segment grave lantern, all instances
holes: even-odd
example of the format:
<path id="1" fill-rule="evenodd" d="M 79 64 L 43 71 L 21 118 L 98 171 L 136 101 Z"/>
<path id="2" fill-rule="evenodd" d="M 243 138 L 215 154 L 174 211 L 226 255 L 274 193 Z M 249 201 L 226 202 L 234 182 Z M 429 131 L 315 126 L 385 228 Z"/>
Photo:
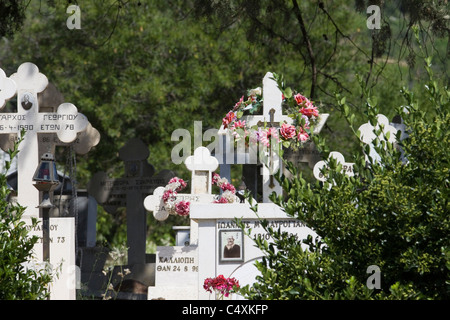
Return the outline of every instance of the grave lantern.
<path id="1" fill-rule="evenodd" d="M 43 191 L 43 199 L 41 203 L 38 207 L 41 208 L 49 208 L 53 207 L 49 197 L 49 193 L 55 189 L 59 184 L 58 175 L 54 158 L 53 154 L 49 153 L 44 153 L 37 168 L 33 177 L 33 181 L 37 182 L 33 185 L 40 191 Z"/>

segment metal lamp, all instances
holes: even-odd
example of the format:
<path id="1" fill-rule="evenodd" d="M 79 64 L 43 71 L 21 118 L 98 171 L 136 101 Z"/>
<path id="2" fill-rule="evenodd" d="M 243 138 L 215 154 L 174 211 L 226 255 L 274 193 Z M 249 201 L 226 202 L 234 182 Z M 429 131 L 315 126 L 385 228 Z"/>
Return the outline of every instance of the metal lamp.
<path id="1" fill-rule="evenodd" d="M 54 157 L 52 153 L 44 153 L 41 158 L 39 165 L 34 174 L 33 179 L 36 183 L 34 185 L 39 191 L 43 191 L 43 199 L 41 203 L 37 208 L 49 208 L 54 207 L 50 200 L 49 193 L 55 189 L 59 185 L 59 181 L 55 162 Z"/>

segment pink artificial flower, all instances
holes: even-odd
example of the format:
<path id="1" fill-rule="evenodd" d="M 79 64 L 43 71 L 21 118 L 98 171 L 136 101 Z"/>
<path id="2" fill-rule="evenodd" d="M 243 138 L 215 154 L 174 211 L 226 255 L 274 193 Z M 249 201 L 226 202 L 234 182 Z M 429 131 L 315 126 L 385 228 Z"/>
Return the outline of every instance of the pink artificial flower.
<path id="1" fill-rule="evenodd" d="M 277 128 L 270 127 L 265 130 L 263 130 L 260 132 L 259 139 L 266 147 L 269 147 L 272 139 L 276 139 L 277 143 L 279 141 L 278 138 L 278 133 L 276 129 Z"/>
<path id="2" fill-rule="evenodd" d="M 164 202 L 165 203 L 171 198 L 175 199 L 177 194 L 178 193 L 170 189 L 165 191 L 162 197 L 162 199 Z"/>
<path id="3" fill-rule="evenodd" d="M 310 122 L 308 117 L 302 114 L 302 119 L 306 120 L 305 121 L 305 123 L 304 128 L 308 129 L 310 125 Z"/>
<path id="4" fill-rule="evenodd" d="M 310 101 L 307 98 L 299 93 L 295 95 L 294 94 L 294 98 L 298 105 L 300 105 L 306 101 Z"/>
<path id="5" fill-rule="evenodd" d="M 233 110 L 237 110 L 243 102 L 244 100 L 244 94 L 240 99 L 235 105 L 233 109 Z"/>
<path id="6" fill-rule="evenodd" d="M 228 128 L 228 125 L 236 119 L 236 117 L 234 113 L 235 112 L 230 111 L 230 113 L 229 111 L 225 117 L 224 117 L 222 121 L 224 126 L 224 128 Z"/>
<path id="7" fill-rule="evenodd" d="M 218 180 L 220 179 L 220 175 L 214 172 L 213 174 L 212 172 L 212 183 L 213 185 L 217 184 Z"/>
<path id="8" fill-rule="evenodd" d="M 235 187 L 231 184 L 227 182 L 228 183 L 223 183 L 220 187 L 223 191 L 227 191 L 228 190 L 232 192 L 233 193 L 237 192 L 236 191 Z"/>
<path id="9" fill-rule="evenodd" d="M 177 214 L 181 216 L 185 216 L 189 215 L 190 209 L 190 202 L 183 201 L 179 201 L 179 202 L 175 204 L 175 210 Z"/>
<path id="10" fill-rule="evenodd" d="M 228 203 L 227 199 L 223 197 L 222 197 L 218 200 L 216 200 L 212 203 Z"/>
<path id="11" fill-rule="evenodd" d="M 300 129 L 298 135 L 298 140 L 301 141 L 306 141 L 310 138 L 309 137 L 308 133 L 301 128 Z"/>
<path id="12" fill-rule="evenodd" d="M 179 183 L 180 185 L 179 187 L 174 190 L 178 192 L 181 191 L 183 189 L 187 186 L 186 182 L 182 179 L 177 177 L 175 177 L 171 179 L 170 180 L 168 184 L 175 183 Z"/>
<path id="13" fill-rule="evenodd" d="M 245 119 L 244 121 L 239 120 L 237 121 L 233 124 L 233 129 L 240 128 L 244 128 L 245 126 L 245 121 L 246 123 Z"/>
<path id="14" fill-rule="evenodd" d="M 309 118 L 311 118 L 313 116 L 318 117 L 319 115 L 319 111 L 318 113 L 317 107 L 313 106 L 309 107 L 306 107 L 308 108 L 303 107 L 298 111 Z"/>
<path id="15" fill-rule="evenodd" d="M 280 134 L 286 139 L 290 139 L 296 136 L 296 129 L 294 125 L 290 125 L 286 123 L 283 123 L 280 130 Z"/>

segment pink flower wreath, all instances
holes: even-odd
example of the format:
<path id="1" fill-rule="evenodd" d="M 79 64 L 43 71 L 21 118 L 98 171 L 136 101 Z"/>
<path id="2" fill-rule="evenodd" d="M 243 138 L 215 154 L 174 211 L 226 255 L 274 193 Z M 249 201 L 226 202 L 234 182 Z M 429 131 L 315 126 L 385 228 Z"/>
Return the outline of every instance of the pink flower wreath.
<path id="1" fill-rule="evenodd" d="M 162 198 L 166 211 L 171 215 L 188 216 L 190 212 L 190 202 L 182 200 L 177 201 L 177 194 L 185 188 L 187 184 L 184 180 L 177 177 L 173 177 L 166 186 Z M 219 174 L 213 172 L 212 177 L 212 184 L 217 186 L 223 190 L 222 195 L 219 199 L 214 201 L 213 203 L 231 203 L 235 202 L 236 196 L 236 190 L 234 186 L 225 178 L 221 178 Z"/>

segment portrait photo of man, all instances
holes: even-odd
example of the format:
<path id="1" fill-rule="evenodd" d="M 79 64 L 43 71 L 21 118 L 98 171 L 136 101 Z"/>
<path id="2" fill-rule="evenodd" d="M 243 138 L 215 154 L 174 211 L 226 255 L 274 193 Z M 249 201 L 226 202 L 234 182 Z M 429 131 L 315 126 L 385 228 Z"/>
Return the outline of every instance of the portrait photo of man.
<path id="1" fill-rule="evenodd" d="M 221 261 L 243 261 L 243 235 L 242 230 L 232 230 L 228 231 L 222 230 L 220 231 Z"/>

